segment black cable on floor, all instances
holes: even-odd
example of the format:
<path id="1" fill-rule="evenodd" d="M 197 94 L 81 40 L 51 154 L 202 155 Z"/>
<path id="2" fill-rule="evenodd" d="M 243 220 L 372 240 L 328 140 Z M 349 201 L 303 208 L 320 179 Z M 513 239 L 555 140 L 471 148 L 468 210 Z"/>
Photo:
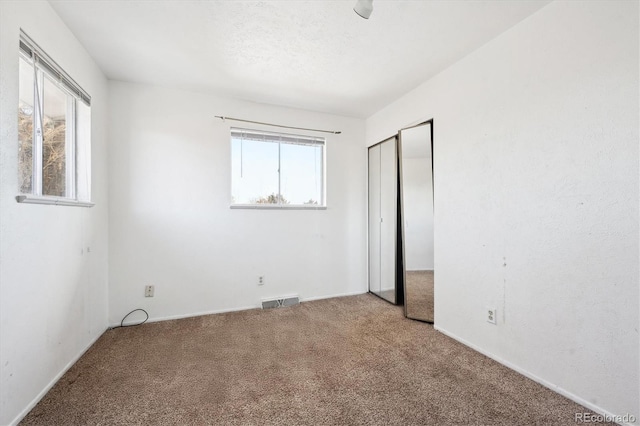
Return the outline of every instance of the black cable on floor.
<path id="1" fill-rule="evenodd" d="M 123 328 L 127 327 L 138 326 L 143 324 L 149 319 L 149 315 L 148 312 L 143 309 L 139 308 L 133 310 L 124 316 L 121 322 L 120 326 L 113 327 L 110 329 Z M 143 311 L 146 316 L 146 317 L 142 322 L 135 324 L 124 325 L 124 322 L 127 317 L 137 311 Z"/>

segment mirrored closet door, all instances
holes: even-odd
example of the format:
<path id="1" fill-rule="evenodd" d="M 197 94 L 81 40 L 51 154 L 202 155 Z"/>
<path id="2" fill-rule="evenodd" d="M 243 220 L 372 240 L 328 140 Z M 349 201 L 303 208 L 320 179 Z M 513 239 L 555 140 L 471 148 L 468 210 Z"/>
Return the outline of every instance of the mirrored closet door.
<path id="1" fill-rule="evenodd" d="M 393 137 L 369 148 L 368 156 L 369 168 L 369 206 L 369 291 L 394 304 L 402 303 L 402 292 L 396 282 L 397 266 L 397 231 L 398 223 L 397 219 L 398 201 L 398 175 L 397 138 Z"/>
<path id="2" fill-rule="evenodd" d="M 399 134 L 400 170 L 400 186 L 402 242 L 402 254 L 404 270 L 404 303 L 405 315 L 409 318 L 433 323 L 434 319 L 434 225 L 433 202 L 433 167 L 432 120 L 419 125 L 401 130 Z"/>

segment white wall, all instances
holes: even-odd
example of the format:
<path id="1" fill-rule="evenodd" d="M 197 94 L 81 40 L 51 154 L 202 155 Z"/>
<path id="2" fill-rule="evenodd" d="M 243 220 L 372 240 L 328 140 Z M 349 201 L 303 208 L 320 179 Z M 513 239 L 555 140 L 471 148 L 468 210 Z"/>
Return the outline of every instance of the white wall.
<path id="1" fill-rule="evenodd" d="M 117 323 L 132 309 L 142 307 L 155 319 L 194 315 L 202 313 L 258 307 L 262 298 L 298 294 L 303 300 L 338 295 L 366 292 L 366 151 L 364 147 L 364 120 L 340 117 L 227 99 L 189 92 L 118 82 L 110 82 L 110 238 L 110 322 Z M 230 209 L 230 127 L 241 123 L 221 122 L 215 114 L 295 126 L 343 131 L 341 135 L 327 135 L 327 211 Z M 144 298 L 144 287 L 148 284 L 156 285 L 154 298 Z M 265 285 L 257 286 L 258 275 L 265 275 Z"/>
<path id="2" fill-rule="evenodd" d="M 46 2 L 17 2 L 1 1 L 0 7 L 0 298 L 0 424 L 5 425 L 19 420 L 86 348 L 103 333 L 107 325 L 107 178 L 106 161 L 107 81 L 90 57 Z M 17 158 L 18 41 L 21 27 L 85 89 L 92 95 L 93 200 L 97 206 L 89 208 L 18 204 L 15 199 L 18 186 Z"/>
<path id="3" fill-rule="evenodd" d="M 638 2 L 554 2 L 368 119 L 367 144 L 371 145 L 409 124 L 434 117 L 435 205 L 435 319 L 438 329 L 461 340 L 589 406 L 614 414 L 632 413 L 639 419 L 638 313 L 639 109 Z M 498 307 L 498 325 L 485 322 L 483 309 L 486 305 Z"/>

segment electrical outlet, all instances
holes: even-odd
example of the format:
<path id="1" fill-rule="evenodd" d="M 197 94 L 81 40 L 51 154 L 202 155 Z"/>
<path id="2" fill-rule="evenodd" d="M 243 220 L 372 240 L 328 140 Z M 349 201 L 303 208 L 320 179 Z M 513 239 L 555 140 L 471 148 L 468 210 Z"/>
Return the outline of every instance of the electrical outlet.
<path id="1" fill-rule="evenodd" d="M 258 284 L 259 286 L 264 285 L 265 281 L 265 277 L 263 276 L 259 276 L 258 279 Z"/>
<path id="2" fill-rule="evenodd" d="M 154 297 L 154 286 L 152 285 L 149 285 L 145 286 L 145 297 Z"/>
<path id="3" fill-rule="evenodd" d="M 486 321 L 492 324 L 496 325 L 497 323 L 497 309 L 493 307 L 487 307 L 485 308 L 486 316 Z"/>

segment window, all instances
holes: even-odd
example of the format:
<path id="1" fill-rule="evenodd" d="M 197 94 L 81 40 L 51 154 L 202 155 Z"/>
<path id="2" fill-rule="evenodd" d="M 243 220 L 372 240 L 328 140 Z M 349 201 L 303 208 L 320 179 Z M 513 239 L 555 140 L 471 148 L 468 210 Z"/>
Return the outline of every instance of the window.
<path id="1" fill-rule="evenodd" d="M 90 96 L 85 92 L 47 55 L 26 34 L 20 33 L 18 128 L 18 157 L 19 191 L 22 195 L 17 197 L 19 202 L 50 204 L 91 205 L 90 198 Z"/>
<path id="2" fill-rule="evenodd" d="M 321 208 L 325 206 L 324 177 L 325 139 L 323 138 L 231 128 L 232 160 L 232 206 L 275 207 Z"/>

